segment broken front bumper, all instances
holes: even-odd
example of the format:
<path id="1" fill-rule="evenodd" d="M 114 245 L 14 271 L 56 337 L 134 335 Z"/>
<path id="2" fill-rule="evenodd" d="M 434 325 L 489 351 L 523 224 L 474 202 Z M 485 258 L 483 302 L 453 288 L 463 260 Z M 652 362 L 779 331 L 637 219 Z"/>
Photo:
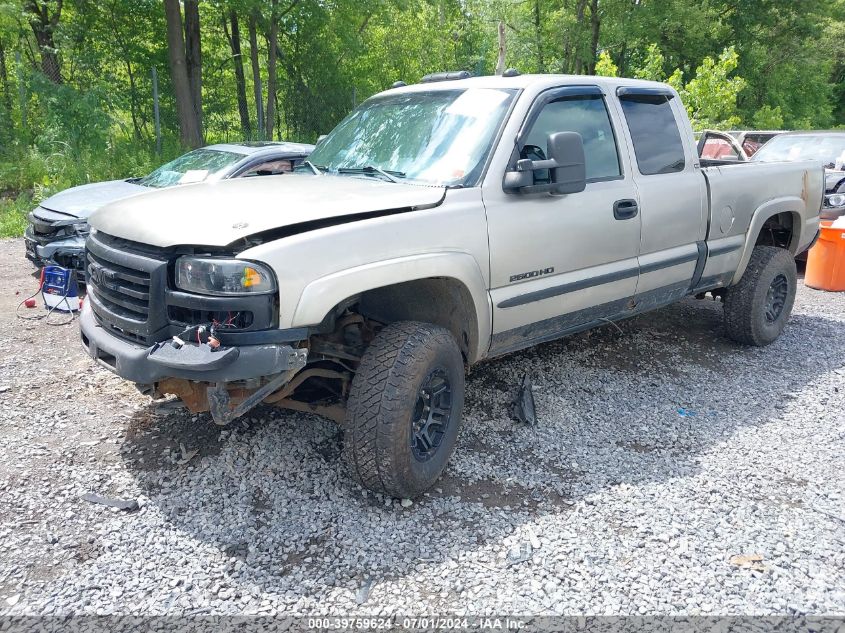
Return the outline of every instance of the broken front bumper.
<path id="1" fill-rule="evenodd" d="M 27 258 L 39 267 L 53 264 L 77 271 L 79 280 L 84 282 L 84 262 L 85 236 L 71 236 L 51 241 L 36 234 L 30 224 L 25 230 L 24 236 Z"/>
<path id="2" fill-rule="evenodd" d="M 187 380 L 207 382 L 232 382 L 275 375 L 304 367 L 307 359 L 307 350 L 284 344 L 275 343 L 232 346 L 212 352 L 208 346 L 185 345 L 182 349 L 176 349 L 167 344 L 144 347 L 119 338 L 111 334 L 98 324 L 88 301 L 86 301 L 80 315 L 81 340 L 89 355 L 101 365 L 125 379 L 140 384 L 149 385 L 167 378 L 179 378 Z"/>

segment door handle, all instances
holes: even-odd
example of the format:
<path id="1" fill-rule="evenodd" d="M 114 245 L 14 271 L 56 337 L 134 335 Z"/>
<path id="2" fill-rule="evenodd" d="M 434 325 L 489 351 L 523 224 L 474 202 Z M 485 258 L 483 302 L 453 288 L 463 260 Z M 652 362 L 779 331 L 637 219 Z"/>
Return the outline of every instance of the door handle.
<path id="1" fill-rule="evenodd" d="M 615 202 L 613 206 L 614 218 L 618 220 L 627 220 L 636 217 L 638 213 L 638 204 L 636 200 L 630 199 L 623 199 Z"/>

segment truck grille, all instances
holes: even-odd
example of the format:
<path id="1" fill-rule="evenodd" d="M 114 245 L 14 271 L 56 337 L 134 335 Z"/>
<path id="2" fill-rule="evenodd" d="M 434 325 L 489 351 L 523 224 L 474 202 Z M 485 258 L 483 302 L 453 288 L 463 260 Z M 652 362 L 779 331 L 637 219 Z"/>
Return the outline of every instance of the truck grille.
<path id="1" fill-rule="evenodd" d="M 125 242 L 100 233 L 89 236 L 86 246 L 86 278 L 88 297 L 93 311 L 99 323 L 117 336 L 142 344 L 151 344 L 168 337 L 168 321 L 164 303 L 167 269 L 167 258 L 163 252 L 156 252 L 147 248 L 142 251 L 128 249 Z"/>

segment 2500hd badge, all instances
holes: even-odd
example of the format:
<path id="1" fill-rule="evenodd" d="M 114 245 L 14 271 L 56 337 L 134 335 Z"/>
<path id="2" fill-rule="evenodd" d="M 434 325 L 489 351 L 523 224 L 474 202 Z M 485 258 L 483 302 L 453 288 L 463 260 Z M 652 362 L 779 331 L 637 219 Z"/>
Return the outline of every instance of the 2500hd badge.
<path id="1" fill-rule="evenodd" d="M 513 283 L 514 282 L 537 277 L 550 274 L 554 272 L 554 267 L 549 267 L 544 269 L 536 270 L 510 276 L 510 282 Z"/>

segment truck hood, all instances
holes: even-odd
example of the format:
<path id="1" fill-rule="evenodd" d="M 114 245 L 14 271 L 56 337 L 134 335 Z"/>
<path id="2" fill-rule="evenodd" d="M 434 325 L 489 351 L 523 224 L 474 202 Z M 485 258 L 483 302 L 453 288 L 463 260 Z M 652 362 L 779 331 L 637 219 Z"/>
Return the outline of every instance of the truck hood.
<path id="1" fill-rule="evenodd" d="M 405 211 L 436 206 L 445 198 L 445 188 L 386 182 L 372 177 L 296 174 L 229 180 L 176 187 L 130 198 L 102 208 L 89 218 L 92 227 L 107 234 L 145 244 L 161 247 L 180 245 L 225 246 L 248 236 L 270 230 L 317 221 L 376 212 Z"/>
<path id="2" fill-rule="evenodd" d="M 87 218 L 95 211 L 105 205 L 130 196 L 151 191 L 150 188 L 122 180 L 115 180 L 72 187 L 50 197 L 40 203 L 41 208 L 80 218 Z"/>

